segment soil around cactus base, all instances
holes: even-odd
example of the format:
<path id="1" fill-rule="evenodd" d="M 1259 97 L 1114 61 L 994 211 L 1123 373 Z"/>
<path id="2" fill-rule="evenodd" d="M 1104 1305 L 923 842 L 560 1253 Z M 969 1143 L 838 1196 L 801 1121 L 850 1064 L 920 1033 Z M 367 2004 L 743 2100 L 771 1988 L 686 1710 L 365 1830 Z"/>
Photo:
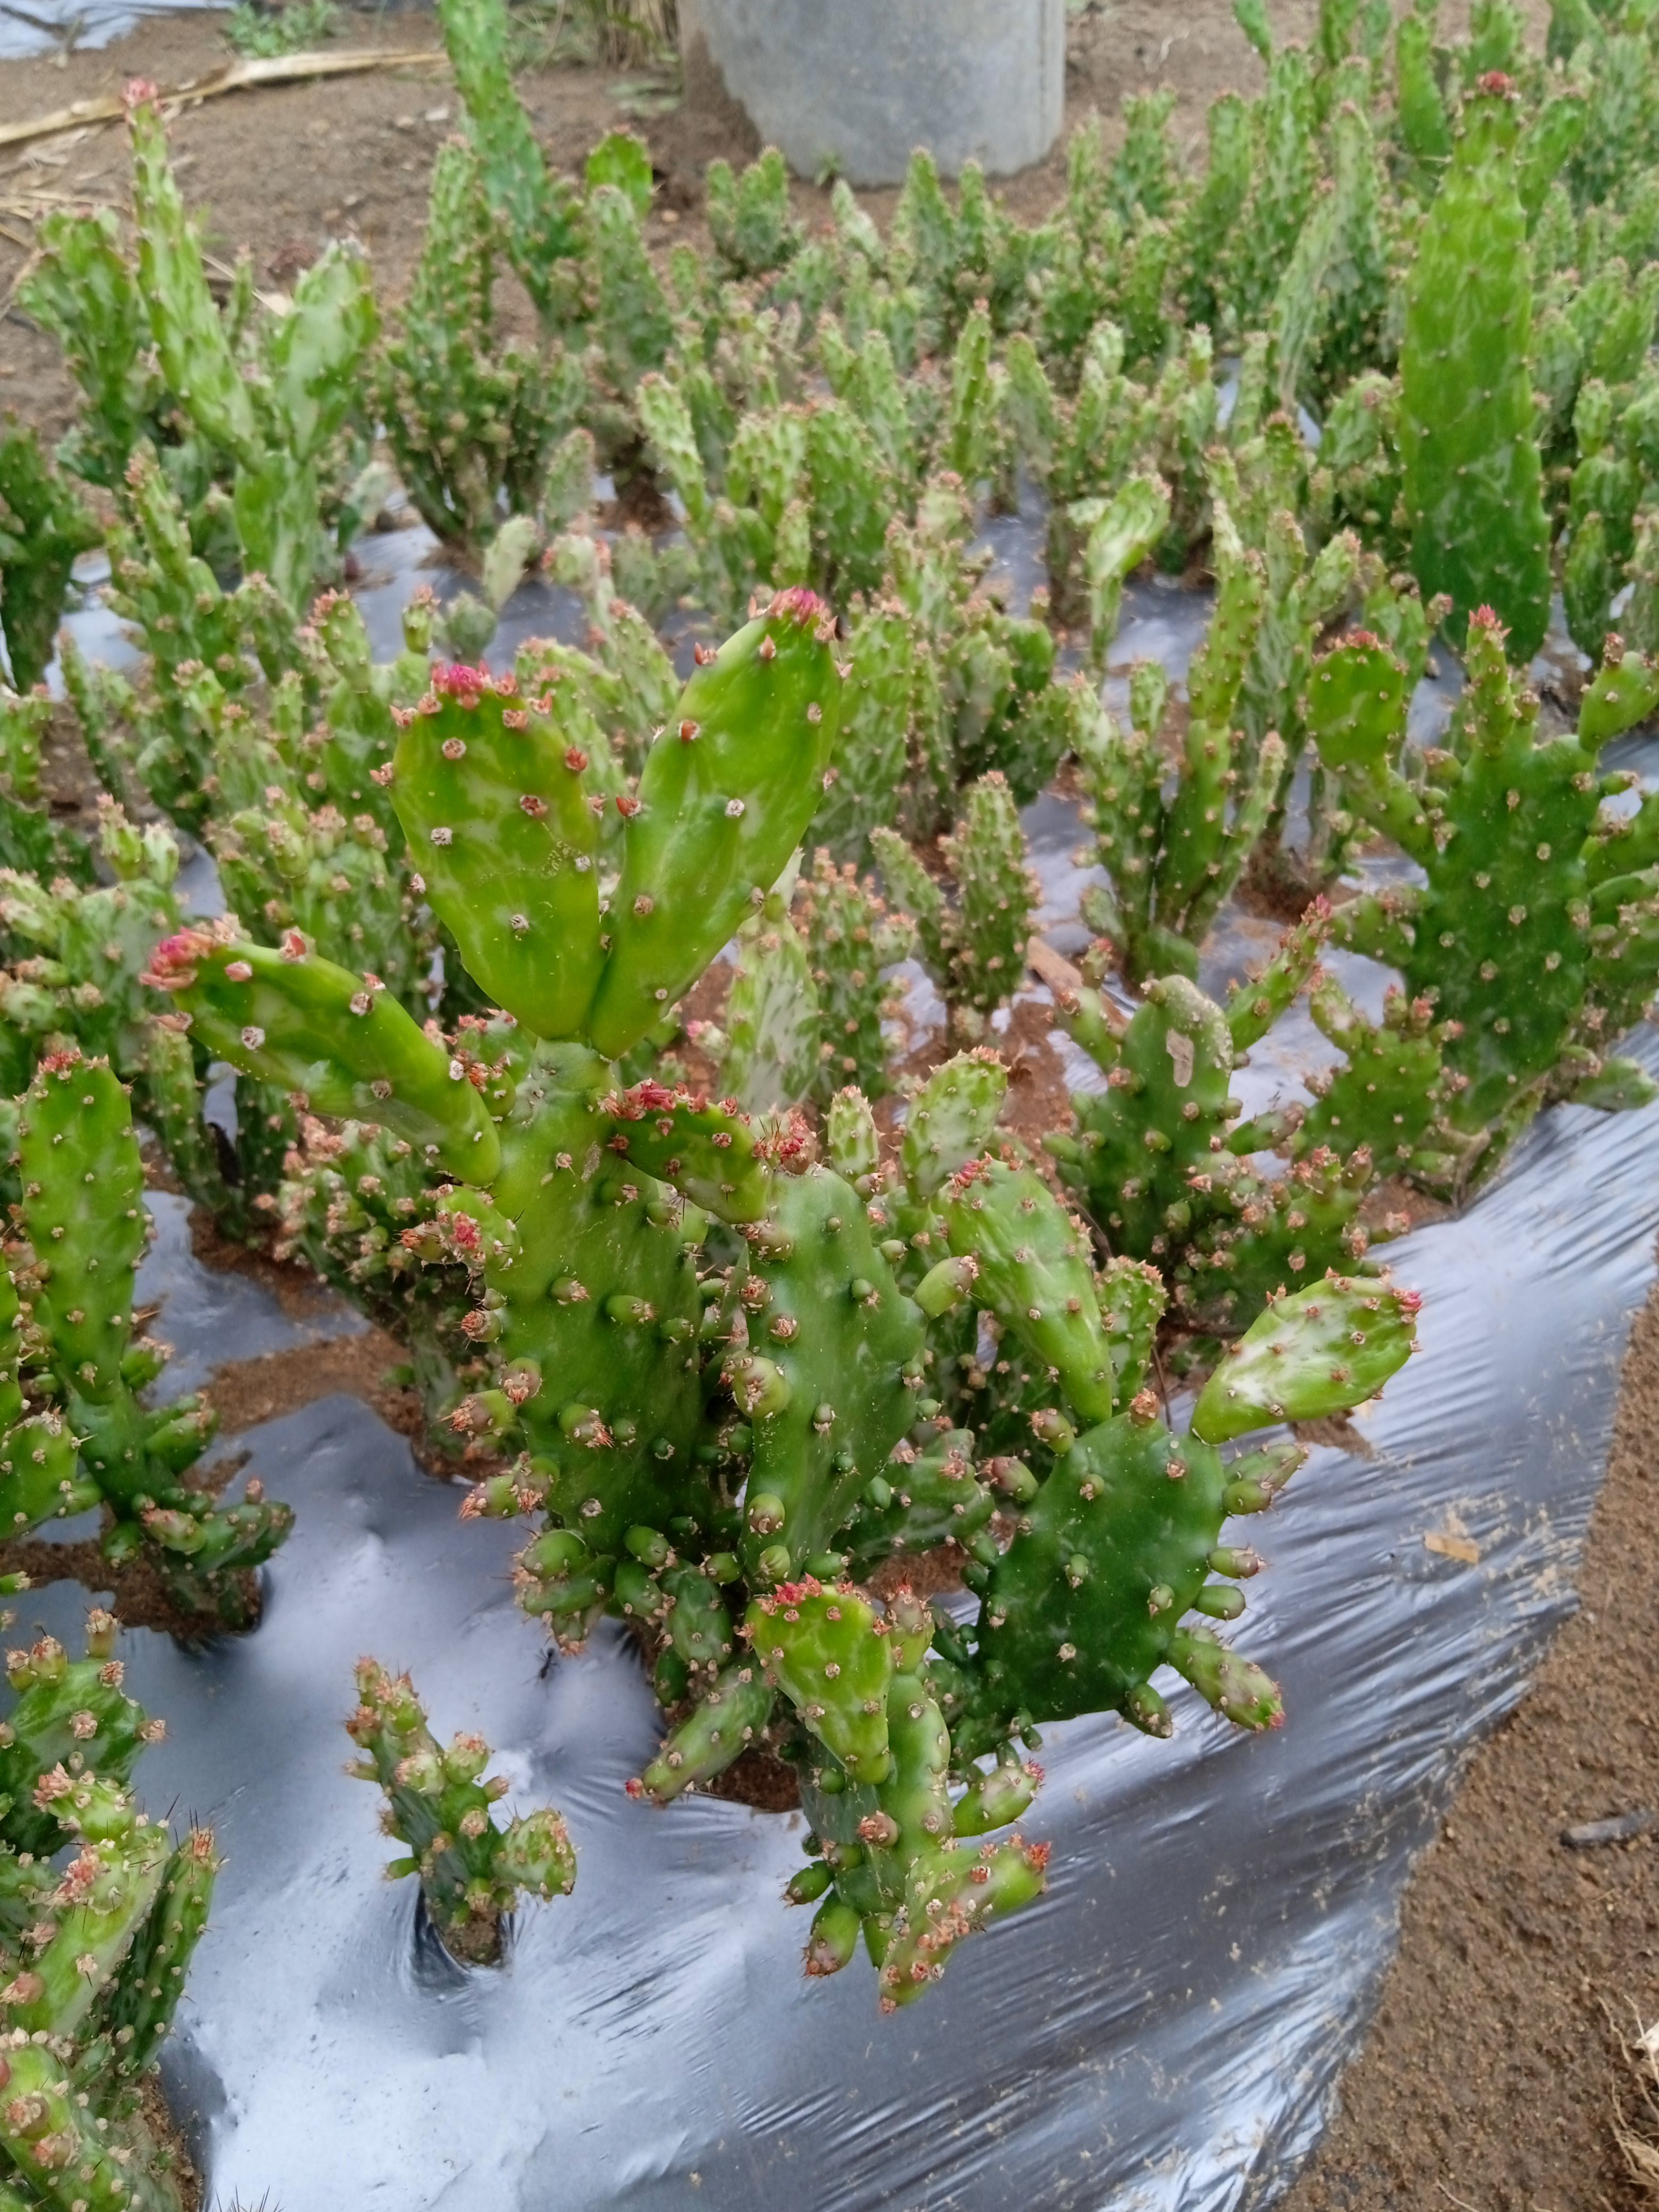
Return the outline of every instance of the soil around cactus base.
<path id="1" fill-rule="evenodd" d="M 143 2077 L 139 2089 L 142 2119 L 157 2142 L 173 2159 L 173 2177 L 177 2186 L 182 2212 L 202 2212 L 203 2181 L 191 2158 L 184 2135 L 167 2106 L 158 2075 L 153 2070 Z"/>
<path id="2" fill-rule="evenodd" d="M 1630 2100 L 1620 2039 L 1634 2007 L 1645 2025 L 1659 2019 L 1659 1830 L 1613 1845 L 1574 1851 L 1559 1841 L 1565 1827 L 1659 1802 L 1659 1306 L 1658 1291 L 1636 1324 L 1626 1358 L 1611 1458 L 1577 1581 L 1582 1608 L 1559 1633 L 1524 1702 L 1475 1757 L 1441 1836 L 1422 1856 L 1404 1901 L 1401 1943 L 1365 2045 L 1340 2081 L 1336 2119 L 1279 2212 L 1421 2212 L 1450 2204 L 1496 2212 L 1650 2212 L 1655 2200 L 1628 2179 L 1614 2139 L 1615 2099 Z"/>

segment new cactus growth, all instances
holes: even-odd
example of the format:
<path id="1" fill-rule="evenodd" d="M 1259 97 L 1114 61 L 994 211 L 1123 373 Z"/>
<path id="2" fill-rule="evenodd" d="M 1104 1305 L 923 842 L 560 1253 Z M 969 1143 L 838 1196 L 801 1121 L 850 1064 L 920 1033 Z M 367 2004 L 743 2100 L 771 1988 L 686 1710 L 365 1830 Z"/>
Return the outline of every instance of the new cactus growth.
<path id="1" fill-rule="evenodd" d="M 349 1769 L 356 1777 L 378 1784 L 386 1796 L 384 1829 L 408 1848 L 386 1868 L 391 1878 L 418 1875 L 427 1911 L 447 1948 L 464 1964 L 496 1964 L 502 1954 L 502 1921 L 517 1905 L 520 1891 L 545 1900 L 569 1893 L 576 1879 L 575 1856 L 562 1818 L 550 1808 L 515 1818 L 503 1828 L 495 1825 L 491 1811 L 510 1786 L 502 1776 L 484 1776 L 491 1754 L 481 1736 L 461 1732 L 444 1748 L 434 1740 L 409 1674 L 393 1676 L 376 1661 L 365 1657 L 356 1668 L 359 1704 L 345 1726 L 365 1757 Z"/>

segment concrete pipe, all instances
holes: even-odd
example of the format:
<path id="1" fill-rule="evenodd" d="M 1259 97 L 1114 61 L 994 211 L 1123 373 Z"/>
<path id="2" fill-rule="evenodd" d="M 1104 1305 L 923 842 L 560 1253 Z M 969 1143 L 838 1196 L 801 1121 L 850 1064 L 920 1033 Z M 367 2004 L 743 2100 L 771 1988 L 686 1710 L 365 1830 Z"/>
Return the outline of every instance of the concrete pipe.
<path id="1" fill-rule="evenodd" d="M 972 159 L 992 175 L 1006 175 L 1044 158 L 1059 137 L 1063 117 L 1066 0 L 679 0 L 687 99 L 695 109 L 739 108 L 762 141 L 779 146 L 796 173 L 811 179 L 830 169 L 859 186 L 897 183 L 915 147 L 930 148 L 942 173 L 953 177 Z"/>

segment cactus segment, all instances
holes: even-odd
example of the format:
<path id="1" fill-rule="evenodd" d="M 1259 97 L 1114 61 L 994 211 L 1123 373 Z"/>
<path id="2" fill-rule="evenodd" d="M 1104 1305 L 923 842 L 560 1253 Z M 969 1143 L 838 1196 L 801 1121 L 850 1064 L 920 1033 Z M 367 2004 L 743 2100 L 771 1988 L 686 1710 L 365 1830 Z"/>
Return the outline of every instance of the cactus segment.
<path id="1" fill-rule="evenodd" d="M 585 777 L 589 756 L 576 745 L 563 745 L 548 701 L 521 697 L 515 678 L 492 678 L 483 670 L 437 667 L 421 706 L 402 716 L 391 794 L 434 908 L 453 933 L 469 971 L 489 994 L 534 1034 L 554 1040 L 581 1035 L 601 975 L 599 867 L 600 796 Z"/>
<path id="2" fill-rule="evenodd" d="M 747 1662 L 723 1669 L 684 1722 L 666 1738 L 659 1753 L 629 1790 L 661 1805 L 723 1771 L 764 1731 L 776 1699 L 776 1691 L 759 1666 Z"/>
<path id="3" fill-rule="evenodd" d="M 81 1398 L 106 1404 L 123 1391 L 122 1363 L 132 1335 L 133 1274 L 148 1238 L 142 1169 L 125 1094 L 106 1062 L 82 1060 L 78 1054 L 59 1054 L 44 1060 L 30 1089 L 20 1127 L 20 1163 L 24 1187 L 22 1221 L 36 1255 L 35 1318 Z"/>
<path id="4" fill-rule="evenodd" d="M 803 1801 L 823 1850 L 822 1870 L 809 1868 L 790 1892 L 803 1901 L 822 1899 L 805 1958 L 809 1977 L 836 1972 L 850 1961 L 860 1931 L 878 1972 L 878 2002 L 884 2013 L 913 2001 L 940 1977 L 951 1950 L 963 1937 L 1033 1900 L 1043 1889 L 1048 1847 L 1025 1845 L 1018 1837 L 967 1851 L 957 1840 L 947 1779 L 951 1742 L 927 1673 L 900 1665 L 886 1690 L 891 1771 L 873 1790 L 831 1762 L 803 1786 Z M 1010 1818 L 1021 1793 L 1006 1786 L 969 1792 L 957 1805 L 971 1834 L 978 1819 Z"/>
<path id="5" fill-rule="evenodd" d="M 159 2043 L 167 2032 L 194 1949 L 204 1933 L 220 1863 L 210 1832 L 194 1828 L 163 1867 L 158 1895 L 109 1989 L 105 2010 L 121 2054 L 117 2070 L 130 2079 L 139 2077 L 153 2062 Z"/>
<path id="6" fill-rule="evenodd" d="M 810 592 L 780 592 L 765 615 L 746 626 L 694 676 L 681 700 L 678 721 L 664 731 L 647 756 L 639 789 L 639 811 L 629 822 L 622 877 L 609 908 L 610 949 L 588 1027 L 592 1042 L 615 1059 L 639 1037 L 703 970 L 748 911 L 760 905 L 803 834 L 817 802 L 839 724 L 840 690 L 827 611 Z"/>
<path id="7" fill-rule="evenodd" d="M 1178 1440 L 1146 1409 L 1121 1415 L 1081 1435 L 1058 1462 L 1024 1515 L 1021 1532 L 991 1573 L 983 1597 L 977 1659 L 987 1696 L 998 1711 L 1025 1713 L 1036 1722 L 1103 1711 L 1127 1711 L 1159 1667 L 1170 1661 L 1172 1634 L 1203 1591 L 1225 1516 L 1226 1472 L 1217 1452 L 1194 1437 Z"/>
<path id="8" fill-rule="evenodd" d="M 748 1225 L 763 1220 L 771 1200 L 775 1169 L 803 1152 L 805 1129 L 792 1119 L 775 1126 L 753 1122 L 730 1101 L 709 1102 L 648 1079 L 626 1091 L 608 1093 L 602 1107 L 614 1126 L 608 1140 L 610 1150 L 667 1181 L 721 1220 Z"/>
<path id="9" fill-rule="evenodd" d="M 850 1583 L 823 1586 L 811 1577 L 781 1584 L 774 1595 L 755 1601 L 746 1616 L 744 1631 L 769 1681 L 781 1690 L 851 1778 L 863 1784 L 878 1784 L 891 1772 L 886 1693 L 896 1656 L 885 1622 Z"/>
<path id="10" fill-rule="evenodd" d="M 1289 1297 L 1275 1300 L 1224 1354 L 1220 1366 L 1201 1391 L 1193 1415 L 1193 1433 L 1210 1443 L 1221 1443 L 1274 1422 L 1310 1420 L 1346 1412 L 1378 1394 L 1383 1383 L 1403 1365 L 1413 1347 L 1417 1296 L 1380 1283 L 1345 1279 L 1333 1273 Z"/>
<path id="11" fill-rule="evenodd" d="M 746 1273 L 738 1295 L 747 1316 L 747 1352 L 734 1346 L 726 1367 L 733 1392 L 753 1431 L 745 1559 L 763 1580 L 775 1580 L 830 1548 L 871 1479 L 886 1474 L 888 1460 L 915 1419 L 913 1392 L 921 1383 L 925 1321 L 919 1309 L 900 1289 L 876 1238 L 885 1220 L 875 1221 L 855 1191 L 825 1168 L 779 1179 L 772 1209 L 750 1232 Z M 762 1559 L 780 1552 L 789 1565 L 781 1574 L 762 1573 Z M 754 1500 L 769 1498 L 781 1512 L 758 1514 Z"/>
<path id="12" fill-rule="evenodd" d="M 240 1571 L 263 1564 L 289 1534 L 294 1515 L 251 1484 L 241 1504 L 227 1507 L 179 1480 L 212 1439 L 213 1414 L 193 1397 L 145 1412 L 134 1395 L 164 1364 L 155 1347 L 132 1342 L 134 1273 L 147 1236 L 139 1158 L 125 1092 L 106 1066 L 65 1050 L 43 1060 L 18 1121 L 19 1154 L 25 1180 L 21 1218 L 33 1252 L 27 1276 L 33 1315 L 68 1419 L 47 1413 L 12 1431 L 4 1441 L 12 1463 L 0 1469 L 0 1505 L 13 1529 L 101 1500 L 114 1516 L 103 1538 L 106 1556 L 118 1561 L 146 1544 L 176 1600 L 186 1611 L 241 1627 L 252 1618 L 251 1594 Z M 79 1478 L 63 1436 L 70 1432 L 80 1453 Z"/>
<path id="13" fill-rule="evenodd" d="M 1063 1392 L 1085 1423 L 1109 1419 L 1115 1402 L 1115 1370 L 1098 1304 L 1087 1234 L 1060 1206 L 1037 1171 L 988 1158 L 969 1164 L 953 1177 L 939 1210 L 951 1252 L 975 1262 L 975 1299 L 1029 1347 L 1035 1358 L 1057 1375 Z"/>
<path id="14" fill-rule="evenodd" d="M 950 1541 L 965 1548 L 989 1522 L 997 1504 L 992 1491 L 975 1477 L 973 1437 L 968 1431 L 945 1429 L 917 1446 L 902 1446 L 880 1486 L 870 1486 L 853 1519 L 846 1538 L 850 1565 L 855 1572 L 864 1572 L 897 1555 L 919 1553 Z M 875 1502 L 884 1491 L 885 1503 Z"/>
<path id="15" fill-rule="evenodd" d="M 499 1168 L 500 1149 L 494 1125 L 463 1064 L 426 1036 L 375 976 L 356 975 L 313 953 L 298 933 L 291 933 L 279 952 L 254 945 L 222 923 L 216 929 L 187 928 L 157 948 L 147 981 L 172 994 L 203 1043 L 246 1073 L 303 1098 L 318 1112 L 382 1122 L 424 1149 L 437 1165 L 488 1182 Z"/>
<path id="16" fill-rule="evenodd" d="M 502 1127 L 502 1167 L 489 1194 L 460 1189 L 434 1248 L 470 1267 L 476 1300 L 465 1329 L 486 1352 L 503 1401 L 495 1417 L 528 1449 L 532 1492 L 573 1531 L 576 1563 L 530 1552 L 520 1564 L 533 1610 L 583 1620 L 591 1594 L 610 1589 L 608 1559 L 629 1528 L 684 1513 L 707 1522 L 708 1494 L 694 1455 L 703 1411 L 697 1340 L 702 1314 L 695 1261 L 705 1223 L 683 1197 L 605 1146 L 612 1124 L 599 1107 L 594 1079 L 604 1066 L 580 1047 L 546 1048 L 518 1082 L 514 1108 Z M 574 1571 L 580 1589 L 568 1605 L 542 1603 L 544 1578 Z M 459 1407 L 452 1419 L 464 1430 L 481 1400 Z"/>
<path id="17" fill-rule="evenodd" d="M 909 1100 L 901 1149 L 901 1169 L 905 1187 L 915 1200 L 929 1201 L 959 1170 L 985 1152 L 1006 1102 L 1009 1079 L 1006 1066 L 994 1052 L 981 1048 L 945 1061 L 927 1077 Z"/>
<path id="18" fill-rule="evenodd" d="M 1071 510 L 1073 525 L 1086 532 L 1083 563 L 1090 617 L 1091 658 L 1096 667 L 1103 667 L 1117 629 L 1124 581 L 1157 548 L 1167 532 L 1172 510 L 1167 488 L 1157 477 L 1134 477 L 1109 500 L 1081 501 Z"/>

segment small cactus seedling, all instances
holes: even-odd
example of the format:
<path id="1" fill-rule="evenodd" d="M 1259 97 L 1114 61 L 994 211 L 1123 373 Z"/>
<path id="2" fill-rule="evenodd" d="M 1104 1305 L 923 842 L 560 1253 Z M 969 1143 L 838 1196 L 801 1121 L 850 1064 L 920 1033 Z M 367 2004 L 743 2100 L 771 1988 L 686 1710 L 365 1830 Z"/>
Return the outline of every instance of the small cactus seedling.
<path id="1" fill-rule="evenodd" d="M 953 1029 L 969 1040 L 982 1035 L 990 1014 L 1010 1000 L 1021 983 L 1039 887 L 1025 860 L 1023 831 L 1006 778 L 993 771 L 969 788 L 964 817 L 939 846 L 957 895 L 953 902 L 894 830 L 878 828 L 871 836 L 891 896 L 914 915 L 922 957 L 951 1010 Z"/>
<path id="2" fill-rule="evenodd" d="M 365 1756 L 348 1771 L 380 1786 L 387 1800 L 382 1826 L 408 1850 L 387 1866 L 390 1878 L 418 1875 L 427 1911 L 447 1948 L 463 1964 L 497 1964 L 502 1952 L 502 1921 L 516 1906 L 520 1891 L 546 1901 L 570 1893 L 576 1877 L 575 1856 L 562 1818 L 549 1808 L 515 1818 L 504 1828 L 495 1826 L 491 1810 L 509 1788 L 505 1778 L 484 1776 L 491 1754 L 482 1737 L 461 1732 L 443 1749 L 433 1737 L 409 1674 L 392 1676 L 377 1661 L 365 1657 L 356 1668 L 359 1704 L 345 1726 Z"/>

